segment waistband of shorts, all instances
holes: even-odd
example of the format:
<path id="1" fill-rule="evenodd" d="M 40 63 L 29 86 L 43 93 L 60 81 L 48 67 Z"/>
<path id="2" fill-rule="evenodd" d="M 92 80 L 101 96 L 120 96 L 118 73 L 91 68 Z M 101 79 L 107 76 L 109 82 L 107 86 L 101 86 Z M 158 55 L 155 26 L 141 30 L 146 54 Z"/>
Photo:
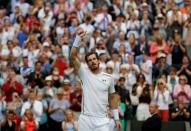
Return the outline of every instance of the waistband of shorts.
<path id="1" fill-rule="evenodd" d="M 102 116 L 98 116 L 89 114 L 83 112 L 82 111 L 80 115 L 88 116 L 89 117 L 93 117 L 104 118 L 108 118 L 109 116 L 107 114 Z"/>

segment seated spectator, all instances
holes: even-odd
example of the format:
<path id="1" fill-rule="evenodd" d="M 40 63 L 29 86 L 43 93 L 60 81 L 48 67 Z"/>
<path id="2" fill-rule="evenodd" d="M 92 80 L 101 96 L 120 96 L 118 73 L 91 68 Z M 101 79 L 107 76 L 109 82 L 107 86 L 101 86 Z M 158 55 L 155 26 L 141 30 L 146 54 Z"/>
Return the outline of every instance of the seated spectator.
<path id="1" fill-rule="evenodd" d="M 167 61 L 166 54 L 162 53 L 158 56 L 157 62 L 153 68 L 153 71 L 154 79 L 158 79 L 163 73 L 168 74 L 169 73 L 170 67 L 167 63 Z"/>
<path id="2" fill-rule="evenodd" d="M 29 93 L 28 99 L 27 101 L 23 103 L 21 111 L 21 116 L 24 116 L 26 111 L 26 110 L 30 109 L 32 111 L 34 120 L 36 124 L 38 124 L 39 127 L 39 123 L 41 119 L 41 117 L 43 110 L 43 106 L 41 101 L 37 100 L 36 96 L 36 92 L 32 91 Z"/>
<path id="3" fill-rule="evenodd" d="M 65 79 L 63 82 L 62 88 L 63 90 L 64 95 L 64 99 L 69 101 L 70 99 L 70 95 L 73 91 L 70 83 L 71 83 L 69 79 Z"/>
<path id="4" fill-rule="evenodd" d="M 6 101 L 8 102 L 12 101 L 12 96 L 13 92 L 16 92 L 20 95 L 22 95 L 23 90 L 23 86 L 20 82 L 16 80 L 16 72 L 12 69 L 10 70 L 9 70 L 7 79 L 4 84 L 3 83 L 2 89 L 4 92 L 6 96 Z"/>
<path id="5" fill-rule="evenodd" d="M 39 124 L 39 128 L 38 131 L 43 131 L 47 130 L 47 126 L 48 118 L 47 114 L 48 108 L 48 103 L 46 99 L 44 97 L 44 93 L 43 92 L 39 90 L 37 93 L 37 100 L 41 102 L 43 106 L 43 110 Z"/>
<path id="6" fill-rule="evenodd" d="M 68 108 L 65 112 L 65 117 L 66 115 L 65 119 L 62 123 L 62 131 L 78 131 L 78 126 L 77 122 L 74 117 L 73 112 L 69 109 Z"/>
<path id="7" fill-rule="evenodd" d="M 56 99 L 52 99 L 49 106 L 48 112 L 50 116 L 48 117 L 50 117 L 49 124 L 49 128 L 50 130 L 54 130 L 57 129 L 57 131 L 61 131 L 62 130 L 61 127 L 61 123 L 65 118 L 65 116 L 64 111 L 69 108 L 70 104 L 69 105 L 69 101 L 64 99 L 64 92 L 62 88 L 59 88 L 57 91 L 56 96 L 57 94 Z"/>
<path id="8" fill-rule="evenodd" d="M 181 32 L 177 30 L 174 30 L 173 39 L 173 41 L 170 46 L 170 51 L 172 55 L 172 65 L 176 68 L 180 67 L 181 65 L 182 60 L 184 55 L 186 51 L 186 49 L 181 36 Z"/>
<path id="9" fill-rule="evenodd" d="M 15 115 L 13 111 L 10 110 L 6 112 L 6 116 L 4 120 L 1 121 L 1 130 L 4 131 L 15 131 L 16 129 L 16 122 L 14 120 L 14 115 Z"/>
<path id="10" fill-rule="evenodd" d="M 7 104 L 7 109 L 9 110 L 13 110 L 14 111 L 16 115 L 20 115 L 23 102 L 22 98 L 21 98 L 17 92 L 14 92 L 12 95 L 12 101 Z"/>
<path id="11" fill-rule="evenodd" d="M 141 72 L 144 76 L 147 83 L 151 85 L 152 84 L 153 84 L 152 80 L 152 76 L 153 70 L 152 69 L 153 65 L 148 53 L 149 52 L 144 52 L 143 55 L 143 60 L 139 63 L 140 65 L 140 70 Z"/>
<path id="12" fill-rule="evenodd" d="M 131 54 L 129 54 L 128 57 L 127 69 L 128 71 L 126 81 L 127 85 L 127 89 L 131 92 L 132 91 L 132 87 L 136 82 L 137 81 L 136 78 L 139 73 L 140 73 L 140 68 L 139 70 L 138 64 L 137 66 L 134 62 L 134 56 Z"/>
<path id="13" fill-rule="evenodd" d="M 82 95 L 81 84 L 80 80 L 77 80 L 75 84 L 75 86 L 74 93 L 73 91 L 70 95 L 70 101 L 71 105 L 70 108 L 73 112 L 75 117 L 77 117 L 77 119 L 80 114 L 81 109 Z"/>
<path id="14" fill-rule="evenodd" d="M 125 84 L 125 77 L 121 76 L 123 77 L 119 77 L 119 79 L 116 85 L 115 84 L 115 89 L 118 94 L 120 97 L 122 103 L 125 103 L 126 102 L 126 98 L 129 98 L 129 101 L 130 99 L 129 96 L 130 98 L 129 93 L 129 90 L 126 89 Z"/>
<path id="15" fill-rule="evenodd" d="M 32 113 L 31 109 L 26 109 L 24 114 L 23 119 L 21 122 L 20 129 L 21 127 L 21 131 L 34 131 L 38 129 L 38 124 L 37 124 L 33 115 L 33 111 Z"/>
<path id="16" fill-rule="evenodd" d="M 176 68 L 172 67 L 170 69 L 169 75 L 167 77 L 167 83 L 168 89 L 171 95 L 173 92 L 174 88 L 177 83 L 178 85 L 179 78 L 176 74 L 177 70 L 176 72 Z"/>
<path id="17" fill-rule="evenodd" d="M 183 100 L 183 103 L 187 105 L 188 104 L 191 97 L 191 90 L 190 85 L 187 84 L 188 81 L 186 76 L 185 75 L 181 75 L 179 78 L 179 83 L 176 85 L 175 86 L 173 93 L 174 100 L 175 99 L 179 99 Z"/>
<path id="18" fill-rule="evenodd" d="M 150 49 L 149 49 L 153 64 L 154 63 L 156 63 L 157 56 L 160 56 L 161 53 L 165 53 L 168 54 L 169 50 L 168 46 L 166 42 L 163 37 L 159 35 L 160 36 L 156 36 L 155 41 L 150 44 Z"/>
<path id="19" fill-rule="evenodd" d="M 46 99 L 49 103 L 51 99 L 53 99 L 56 93 L 56 89 L 57 90 L 53 85 L 53 80 L 52 76 L 47 76 L 45 79 L 45 86 L 42 90 L 44 94 L 45 99 Z"/>
<path id="20" fill-rule="evenodd" d="M 171 119 L 174 121 L 189 121 L 190 117 L 190 113 L 186 107 L 186 106 L 183 100 L 179 99 L 177 100 L 177 104 L 174 108 L 171 114 Z"/>
<path id="21" fill-rule="evenodd" d="M 149 104 L 151 101 L 152 95 L 152 91 L 151 87 L 147 84 L 145 84 L 141 94 L 140 94 L 139 98 L 139 102 L 136 112 L 136 119 L 139 121 L 143 121 L 147 119 L 150 115 L 149 108 Z"/>
<path id="22" fill-rule="evenodd" d="M 180 68 L 178 68 L 177 75 L 185 75 L 188 79 L 188 84 L 191 85 L 191 68 L 190 61 L 188 57 L 188 56 L 185 55 L 184 57 L 183 55 L 182 64 Z"/>
<path id="23" fill-rule="evenodd" d="M 7 105 L 5 100 L 6 98 L 3 93 L 4 92 L 0 91 L 0 123 L 5 117 L 4 111 L 5 112 L 6 111 L 6 107 Z"/>
<path id="24" fill-rule="evenodd" d="M 142 94 L 144 89 L 148 87 L 146 86 L 149 86 L 145 79 L 145 76 L 143 74 L 139 74 L 137 77 L 137 83 L 133 85 L 132 91 L 130 95 L 131 101 L 131 103 L 133 107 L 133 116 L 135 116 L 137 109 L 137 108 L 139 104 L 139 99 Z"/>
<path id="25" fill-rule="evenodd" d="M 155 102 L 156 100 L 157 105 L 159 105 L 159 114 L 162 120 L 164 121 L 168 121 L 169 117 L 169 103 L 170 97 L 171 97 L 168 89 L 166 85 L 166 83 L 163 79 L 159 79 L 157 82 L 157 84 L 155 88 L 153 99 Z"/>
<path id="26" fill-rule="evenodd" d="M 44 86 L 44 82 L 43 84 L 44 79 L 44 75 L 41 71 L 41 69 L 42 63 L 38 61 L 35 63 L 35 68 L 34 72 L 31 72 L 27 79 L 27 83 L 30 83 L 32 88 L 34 88 L 36 86 L 39 88 L 43 88 Z"/>

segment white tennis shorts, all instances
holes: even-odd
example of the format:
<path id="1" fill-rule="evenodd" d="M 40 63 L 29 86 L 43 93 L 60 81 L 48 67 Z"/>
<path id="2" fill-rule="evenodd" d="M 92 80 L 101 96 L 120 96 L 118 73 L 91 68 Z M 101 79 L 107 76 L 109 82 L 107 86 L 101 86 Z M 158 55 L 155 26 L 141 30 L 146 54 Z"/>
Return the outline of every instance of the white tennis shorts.
<path id="1" fill-rule="evenodd" d="M 79 131 L 109 131 L 109 118 L 105 117 L 103 118 L 91 116 L 81 114 L 79 117 L 78 123 L 79 127 Z"/>

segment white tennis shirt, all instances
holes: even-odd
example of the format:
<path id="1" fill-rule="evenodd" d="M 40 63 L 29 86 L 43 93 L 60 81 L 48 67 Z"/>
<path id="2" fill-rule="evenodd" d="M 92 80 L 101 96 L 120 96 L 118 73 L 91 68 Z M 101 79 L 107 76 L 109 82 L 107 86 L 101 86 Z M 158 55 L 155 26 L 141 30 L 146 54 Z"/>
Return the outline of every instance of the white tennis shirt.
<path id="1" fill-rule="evenodd" d="M 78 74 L 81 80 L 82 90 L 83 90 L 82 99 L 82 109 L 81 113 L 87 115 L 98 117 L 103 117 L 107 116 L 107 107 L 109 103 L 108 102 L 108 95 L 115 92 L 114 84 L 114 80 L 111 75 L 104 72 L 101 72 L 97 74 L 92 73 L 88 67 L 81 63 L 79 70 L 78 69 Z"/>

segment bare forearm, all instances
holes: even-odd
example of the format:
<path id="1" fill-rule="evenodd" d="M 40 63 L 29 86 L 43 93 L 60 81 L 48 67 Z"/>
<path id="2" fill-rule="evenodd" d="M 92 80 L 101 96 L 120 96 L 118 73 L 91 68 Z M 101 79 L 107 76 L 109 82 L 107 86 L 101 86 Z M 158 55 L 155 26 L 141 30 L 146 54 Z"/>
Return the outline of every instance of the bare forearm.
<path id="1" fill-rule="evenodd" d="M 117 109 L 118 108 L 119 100 L 119 95 L 115 93 L 113 93 L 109 95 L 109 104 L 111 109 Z"/>

